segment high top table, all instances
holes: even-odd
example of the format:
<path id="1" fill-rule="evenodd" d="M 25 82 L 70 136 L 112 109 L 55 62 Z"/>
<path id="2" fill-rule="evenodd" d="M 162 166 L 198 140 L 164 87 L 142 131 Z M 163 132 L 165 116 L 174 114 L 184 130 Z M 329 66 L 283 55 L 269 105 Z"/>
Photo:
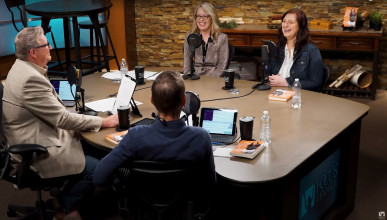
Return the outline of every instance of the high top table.
<path id="1" fill-rule="evenodd" d="M 238 118 L 242 116 L 254 116 L 253 138 L 259 139 L 259 119 L 264 110 L 268 110 L 271 117 L 272 127 L 272 145 L 258 154 L 253 160 L 234 157 L 215 157 L 215 163 L 218 181 L 215 192 L 215 205 L 212 209 L 215 219 L 316 219 L 322 216 L 328 219 L 335 218 L 342 219 L 353 210 L 355 196 L 361 120 L 370 109 L 367 105 L 324 94 L 302 90 L 302 107 L 298 110 L 291 109 L 291 101 L 286 102 L 268 101 L 267 95 L 275 89 L 264 91 L 254 91 L 248 95 L 252 86 L 257 82 L 240 80 L 235 80 L 234 86 L 241 91 L 238 95 L 234 95 L 225 90 L 220 89 L 225 85 L 224 78 L 202 77 L 198 80 L 185 80 L 186 90 L 190 90 L 200 95 L 201 107 L 221 107 L 238 109 Z M 109 80 L 101 78 L 101 74 L 97 73 L 84 77 L 83 82 L 86 93 L 87 102 L 104 98 L 118 91 L 118 84 L 114 84 Z M 137 106 L 145 118 L 151 118 L 151 113 L 157 111 L 150 102 L 150 87 L 152 82 L 148 81 L 146 85 L 138 86 L 134 94 L 134 99 L 144 104 Z M 116 129 L 108 128 L 97 133 L 93 132 L 82 132 L 84 139 L 96 146 L 108 151 L 116 146 L 104 139 L 107 134 L 114 133 Z M 143 118 L 131 115 L 131 124 Z M 247 95 L 241 98 L 207 101 L 214 99 L 238 97 L 237 96 Z"/>
<path id="2" fill-rule="evenodd" d="M 103 39 L 98 18 L 98 14 L 107 10 L 112 7 L 112 3 L 104 0 L 53 0 L 49 1 L 44 1 L 25 5 L 25 9 L 28 13 L 42 17 L 42 21 L 41 25 L 46 31 L 52 18 L 63 18 L 63 24 L 66 58 L 66 64 L 67 68 L 71 65 L 70 50 L 70 38 L 71 29 L 69 25 L 69 18 L 72 18 L 74 42 L 76 51 L 76 65 L 77 69 L 81 69 L 81 59 L 79 37 L 78 16 L 88 16 L 93 24 L 95 32 L 100 41 L 100 45 L 105 45 Z M 107 57 L 107 52 L 105 47 L 102 47 L 105 65 L 104 66 L 110 71 L 109 65 Z M 93 72 L 101 67 L 95 67 L 84 73 Z"/>

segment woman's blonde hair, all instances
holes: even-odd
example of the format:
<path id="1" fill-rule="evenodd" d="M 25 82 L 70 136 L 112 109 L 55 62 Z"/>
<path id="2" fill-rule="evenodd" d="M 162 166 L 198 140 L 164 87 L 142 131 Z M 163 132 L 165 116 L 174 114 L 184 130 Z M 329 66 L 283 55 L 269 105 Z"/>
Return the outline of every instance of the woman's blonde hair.
<path id="1" fill-rule="evenodd" d="M 221 31 L 221 29 L 219 26 L 219 19 L 214 7 L 211 3 L 205 2 L 203 3 L 201 3 L 195 10 L 195 12 L 193 18 L 193 22 L 191 30 L 191 33 L 196 33 L 200 34 L 200 31 L 197 25 L 196 21 L 196 17 L 198 9 L 201 8 L 205 11 L 204 12 L 208 14 L 212 20 L 212 22 L 210 34 L 212 39 L 215 40 L 216 40 L 218 35 Z"/>

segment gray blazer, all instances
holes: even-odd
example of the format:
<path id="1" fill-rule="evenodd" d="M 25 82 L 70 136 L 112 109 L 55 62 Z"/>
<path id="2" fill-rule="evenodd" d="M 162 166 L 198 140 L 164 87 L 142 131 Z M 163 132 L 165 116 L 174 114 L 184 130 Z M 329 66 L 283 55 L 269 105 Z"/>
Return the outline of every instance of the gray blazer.
<path id="1" fill-rule="evenodd" d="M 8 74 L 4 88 L 3 103 L 3 126 L 5 135 L 10 145 L 25 143 L 39 144 L 47 148 L 49 153 L 47 156 L 34 157 L 31 169 L 37 172 L 43 178 L 49 178 L 74 174 L 82 172 L 85 165 L 85 160 L 83 150 L 76 131 L 81 129 L 98 131 L 102 124 L 102 120 L 100 117 L 90 116 L 74 113 L 70 113 L 62 103 L 55 91 L 46 75 L 47 70 L 29 62 L 17 59 Z M 20 163 L 20 158 L 14 155 L 12 157 L 15 167 Z"/>
<path id="2" fill-rule="evenodd" d="M 220 77 L 226 67 L 228 59 L 229 53 L 228 44 L 228 40 L 227 35 L 223 33 L 219 33 L 217 39 L 212 42 L 208 42 L 207 54 L 204 64 L 203 61 L 203 55 L 202 46 L 196 48 L 195 53 L 195 74 L 200 75 L 215 76 Z M 187 41 L 188 33 L 185 38 L 184 45 L 184 65 L 183 69 L 185 75 L 190 73 L 190 67 L 191 63 L 190 58 L 190 53 L 189 46 Z"/>

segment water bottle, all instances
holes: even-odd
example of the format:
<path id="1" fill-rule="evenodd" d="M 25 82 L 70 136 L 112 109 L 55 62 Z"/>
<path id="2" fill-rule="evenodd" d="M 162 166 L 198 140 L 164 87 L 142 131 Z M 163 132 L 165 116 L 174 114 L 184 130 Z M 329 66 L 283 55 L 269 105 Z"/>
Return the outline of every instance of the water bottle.
<path id="1" fill-rule="evenodd" d="M 125 59 L 126 58 L 122 58 L 121 62 L 121 66 L 120 70 L 121 74 L 121 79 L 127 75 L 128 73 L 128 65 Z"/>
<path id="2" fill-rule="evenodd" d="M 260 134 L 260 138 L 264 143 L 268 147 L 271 142 L 271 120 L 268 111 L 263 111 L 263 114 L 260 120 L 260 129 L 261 127 Z"/>
<path id="3" fill-rule="evenodd" d="M 301 84 L 298 78 L 296 78 L 292 86 L 293 93 L 292 102 L 292 108 L 297 109 L 301 108 L 302 101 L 301 98 Z"/>

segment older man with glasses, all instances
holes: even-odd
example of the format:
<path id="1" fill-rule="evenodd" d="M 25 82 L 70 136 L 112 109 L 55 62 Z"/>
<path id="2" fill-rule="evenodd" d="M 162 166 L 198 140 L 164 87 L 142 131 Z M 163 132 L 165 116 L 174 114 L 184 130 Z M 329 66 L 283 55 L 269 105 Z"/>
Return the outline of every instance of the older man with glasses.
<path id="1" fill-rule="evenodd" d="M 47 148 L 50 156 L 42 157 L 34 156 L 31 169 L 43 178 L 65 178 L 69 180 L 60 194 L 58 207 L 61 211 L 55 218 L 60 219 L 70 217 L 74 219 L 81 219 L 78 210 L 81 201 L 93 192 L 94 186 L 92 180 L 94 169 L 100 160 L 84 154 L 81 143 L 77 134 L 79 130 L 88 130 L 97 131 L 103 127 L 114 127 L 118 125 L 117 115 L 113 115 L 106 118 L 70 113 L 63 104 L 47 77 L 47 64 L 51 59 L 50 50 L 52 49 L 48 42 L 41 27 L 27 27 L 20 31 L 15 38 L 15 52 L 16 60 L 8 74 L 3 97 L 3 125 L 5 135 L 10 145 L 26 143 L 33 144 L 39 144 Z M 13 162 L 15 166 L 21 161 L 19 157 L 13 155 Z"/>

